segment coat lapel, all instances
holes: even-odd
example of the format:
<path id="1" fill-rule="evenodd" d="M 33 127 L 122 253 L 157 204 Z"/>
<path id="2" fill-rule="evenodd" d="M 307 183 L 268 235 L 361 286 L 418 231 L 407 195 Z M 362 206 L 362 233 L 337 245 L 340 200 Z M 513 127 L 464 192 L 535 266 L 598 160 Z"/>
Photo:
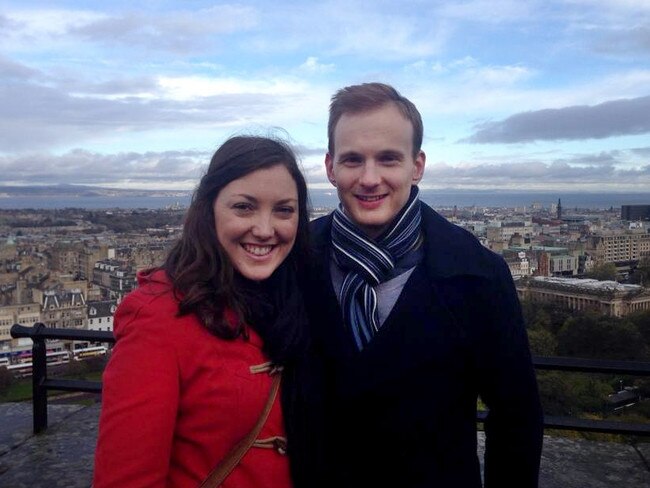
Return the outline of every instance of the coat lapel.
<path id="1" fill-rule="evenodd" d="M 306 294 L 313 333 L 318 343 L 327 357 L 335 357 L 337 361 L 350 356 L 354 353 L 352 342 L 344 329 L 342 322 L 342 311 L 332 283 L 330 267 L 330 249 L 331 214 L 313 223 L 312 230 L 312 252 L 313 262 L 310 270 L 309 289 Z"/>

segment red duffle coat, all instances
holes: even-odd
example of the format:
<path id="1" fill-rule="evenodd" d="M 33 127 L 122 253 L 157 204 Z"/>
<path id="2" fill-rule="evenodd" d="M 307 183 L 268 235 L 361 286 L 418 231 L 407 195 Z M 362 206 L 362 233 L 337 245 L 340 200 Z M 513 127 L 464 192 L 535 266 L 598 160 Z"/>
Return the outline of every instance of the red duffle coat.
<path id="1" fill-rule="evenodd" d="M 138 276 L 140 288 L 127 296 L 117 310 L 114 321 L 114 334 L 117 341 L 103 376 L 103 400 L 95 462 L 94 488 L 121 487 L 196 487 L 241 438 L 251 430 L 266 403 L 273 379 L 266 373 L 252 374 L 248 368 L 269 361 L 262 352 L 262 340 L 253 330 L 249 330 L 250 339 L 222 340 L 209 333 L 194 314 L 177 317 L 178 305 L 165 274 L 159 271 L 149 276 Z M 291 486 L 288 458 L 274 449 L 252 447 L 223 484 L 223 488 L 286 488 Z M 279 394 L 259 438 L 285 436 Z"/>

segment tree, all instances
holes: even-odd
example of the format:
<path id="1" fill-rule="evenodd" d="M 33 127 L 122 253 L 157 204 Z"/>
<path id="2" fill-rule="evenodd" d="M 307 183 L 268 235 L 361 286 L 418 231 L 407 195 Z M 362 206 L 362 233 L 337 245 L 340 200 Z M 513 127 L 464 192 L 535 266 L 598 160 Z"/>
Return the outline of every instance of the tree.
<path id="1" fill-rule="evenodd" d="M 635 270 L 630 276 L 629 282 L 631 283 L 641 284 L 645 286 L 650 286 L 650 257 L 643 257 L 639 262 Z"/>
<path id="2" fill-rule="evenodd" d="M 553 334 L 546 329 L 539 327 L 528 329 L 528 337 L 529 339 L 531 352 L 536 355 L 547 356 L 552 356 L 556 354 L 557 345 L 557 341 Z"/>
<path id="3" fill-rule="evenodd" d="M 641 360 L 645 359 L 646 348 L 644 339 L 635 324 L 630 321 L 591 313 L 586 313 L 568 319 L 558 333 L 558 353 L 561 355 L 599 359 Z"/>
<path id="4" fill-rule="evenodd" d="M 604 264 L 597 265 L 592 268 L 590 272 L 586 273 L 585 277 L 595 279 L 603 281 L 605 280 L 616 281 L 617 275 L 617 269 L 615 263 L 602 263 Z"/>
<path id="5" fill-rule="evenodd" d="M 650 310 L 639 312 L 627 316 L 627 320 L 634 324 L 637 329 L 643 338 L 646 349 L 646 357 L 650 357 Z"/>
<path id="6" fill-rule="evenodd" d="M 603 409 L 605 400 L 608 394 L 612 393 L 612 388 L 606 381 L 578 373 L 542 372 L 538 376 L 538 382 L 544 413 L 552 415 L 576 415 L 583 412 L 601 413 Z"/>
<path id="7" fill-rule="evenodd" d="M 558 331 L 567 319 L 572 316 L 572 310 L 553 304 L 541 303 L 530 300 L 522 300 L 521 302 L 524 321 L 527 328 L 542 328 L 548 330 L 552 335 L 556 335 Z"/>

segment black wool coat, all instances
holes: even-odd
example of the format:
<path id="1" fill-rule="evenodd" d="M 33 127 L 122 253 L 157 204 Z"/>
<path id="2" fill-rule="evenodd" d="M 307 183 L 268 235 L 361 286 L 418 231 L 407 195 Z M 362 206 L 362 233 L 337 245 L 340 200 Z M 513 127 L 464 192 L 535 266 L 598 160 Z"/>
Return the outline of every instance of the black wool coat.
<path id="1" fill-rule="evenodd" d="M 320 435 L 325 452 L 322 469 L 312 486 L 363 487 L 435 487 L 474 488 L 482 486 L 476 439 L 477 397 L 490 409 L 486 419 L 485 486 L 491 488 L 514 486 L 521 488 L 536 487 L 542 443 L 542 413 L 518 298 L 507 266 L 501 258 L 484 247 L 471 234 L 447 221 L 426 205 L 422 204 L 425 257 L 409 278 L 395 306 L 372 342 L 359 353 L 342 321 L 342 313 L 333 288 L 330 270 L 331 214 L 312 223 L 313 252 L 312 265 L 303 288 L 314 346 L 314 357 L 321 364 L 323 430 Z"/>

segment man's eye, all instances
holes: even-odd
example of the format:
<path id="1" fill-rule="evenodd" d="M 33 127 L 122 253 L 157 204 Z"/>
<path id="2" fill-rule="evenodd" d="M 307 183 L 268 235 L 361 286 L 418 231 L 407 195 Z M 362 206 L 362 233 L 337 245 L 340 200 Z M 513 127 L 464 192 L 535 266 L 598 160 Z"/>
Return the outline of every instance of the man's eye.
<path id="1" fill-rule="evenodd" d="M 349 156 L 351 157 L 346 157 L 341 159 L 340 162 L 341 164 L 352 165 L 361 164 L 362 160 L 358 157 Z"/>
<path id="2" fill-rule="evenodd" d="M 380 160 L 381 162 L 389 164 L 395 163 L 399 161 L 399 158 L 395 155 L 385 155 L 380 158 Z"/>

